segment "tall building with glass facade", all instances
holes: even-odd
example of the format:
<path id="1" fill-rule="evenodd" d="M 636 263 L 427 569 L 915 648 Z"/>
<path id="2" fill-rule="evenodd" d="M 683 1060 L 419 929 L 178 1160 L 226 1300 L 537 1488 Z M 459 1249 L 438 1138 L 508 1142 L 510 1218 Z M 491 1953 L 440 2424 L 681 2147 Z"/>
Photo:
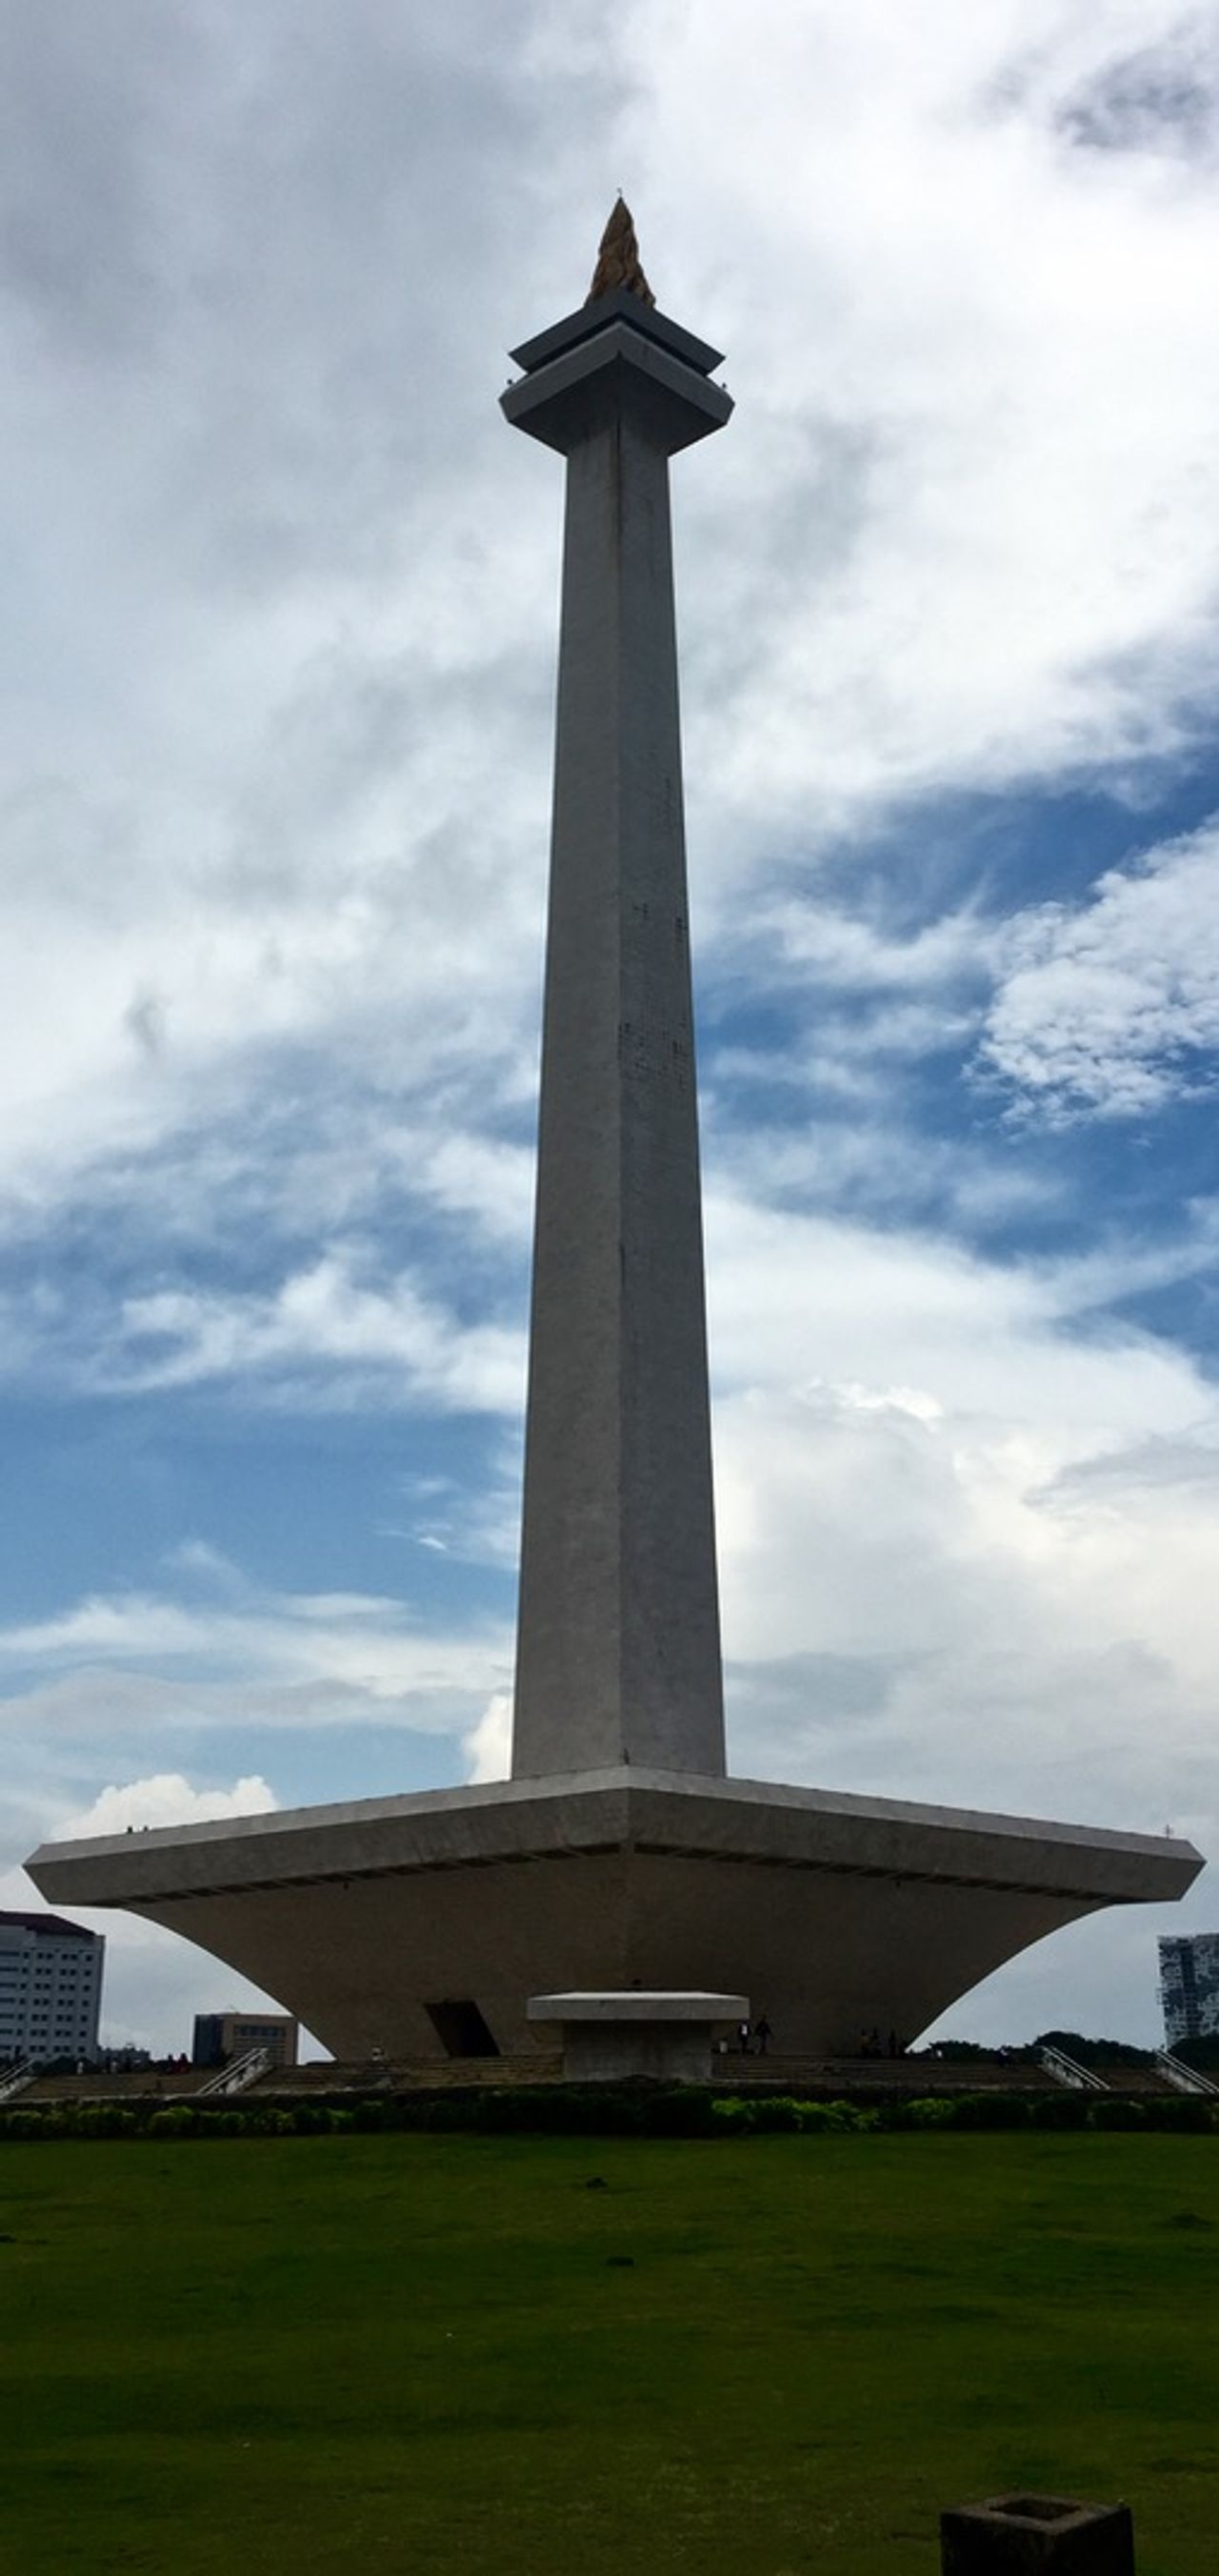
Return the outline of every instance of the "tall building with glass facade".
<path id="1" fill-rule="evenodd" d="M 1219 2037 L 1219 1933 L 1161 1937 L 1159 1942 L 1160 1984 L 1166 2042 L 1171 2048 L 1188 2039 Z"/>
<path id="2" fill-rule="evenodd" d="M 105 1948 L 104 1938 L 54 1913 L 0 1912 L 0 2064 L 18 2062 L 49 2064 L 63 2059 L 90 2060 L 96 2056 Z"/>

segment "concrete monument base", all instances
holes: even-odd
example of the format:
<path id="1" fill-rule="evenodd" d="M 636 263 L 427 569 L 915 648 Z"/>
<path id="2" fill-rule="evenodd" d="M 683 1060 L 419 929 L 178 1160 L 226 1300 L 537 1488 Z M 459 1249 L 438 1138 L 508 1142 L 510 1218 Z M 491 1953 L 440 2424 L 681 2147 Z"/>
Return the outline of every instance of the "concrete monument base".
<path id="1" fill-rule="evenodd" d="M 1203 1864 L 1189 1843 L 797 1787 L 621 1767 L 44 1846 L 28 1863 L 35 1885 L 54 1907 L 122 1907 L 181 1933 L 271 1994 L 340 2059 L 522 2053 L 541 2044 L 528 1999 L 566 1990 L 746 1993 L 771 2025 L 778 2052 L 854 2054 L 866 2033 L 910 2043 L 957 1998 L 1030 1943 L 1103 1905 L 1177 1899 Z"/>
<path id="2" fill-rule="evenodd" d="M 695 2083 L 710 2081 L 712 2035 L 718 2028 L 747 2020 L 750 2000 L 742 1995 L 645 1991 L 635 1987 L 624 1991 L 559 1994 L 529 1998 L 528 2021 L 561 2027 L 564 2074 L 575 2081 L 598 2082 L 653 2080 Z"/>

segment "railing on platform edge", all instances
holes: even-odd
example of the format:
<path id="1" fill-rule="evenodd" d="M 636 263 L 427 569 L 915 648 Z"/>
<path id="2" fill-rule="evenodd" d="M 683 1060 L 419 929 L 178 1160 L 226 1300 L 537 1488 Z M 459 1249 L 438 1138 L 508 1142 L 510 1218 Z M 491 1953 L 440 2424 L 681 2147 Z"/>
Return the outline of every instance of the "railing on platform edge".
<path id="1" fill-rule="evenodd" d="M 258 2045 L 221 2067 L 199 2087 L 196 2099 L 215 2098 L 242 2092 L 270 2070 L 275 2061 L 272 2049 L 264 2045 Z"/>
<path id="2" fill-rule="evenodd" d="M 1190 2094 L 1219 2098 L 1219 2085 L 1200 2070 L 1188 2065 L 1165 2048 L 1155 2051 L 1156 2061 L 1168 2082 L 1180 2091 Z"/>
<path id="3" fill-rule="evenodd" d="M 1105 2093 L 1112 2088 L 1095 2070 L 1080 2063 L 1054 2047 L 1043 2045 L 1039 2051 L 1040 2061 L 1055 2081 L 1069 2089 Z"/>

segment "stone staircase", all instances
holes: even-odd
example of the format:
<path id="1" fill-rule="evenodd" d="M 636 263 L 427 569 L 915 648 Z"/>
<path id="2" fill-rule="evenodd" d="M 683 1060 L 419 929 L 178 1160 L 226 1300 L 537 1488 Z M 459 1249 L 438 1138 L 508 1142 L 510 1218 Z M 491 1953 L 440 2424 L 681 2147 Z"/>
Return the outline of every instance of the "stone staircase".
<path id="1" fill-rule="evenodd" d="M 814 2058 L 772 2051 L 764 2057 L 730 2052 L 713 2060 L 713 2084 L 726 2091 L 771 2090 L 829 2099 L 871 2093 L 879 2096 L 950 2096 L 984 2090 L 1043 2093 L 1052 2088 L 1045 2069 L 1032 2060 L 999 2056 L 961 2061 L 945 2061 L 928 2054 L 887 2057 Z"/>
<path id="2" fill-rule="evenodd" d="M 1030 2057 L 989 2056 L 965 2061 L 940 2059 L 929 2053 L 899 2057 L 821 2058 L 772 2050 L 764 2056 L 731 2050 L 713 2058 L 711 2084 L 722 2094 L 794 2094 L 808 2099 L 950 2097 L 985 2091 L 1038 2094 L 1057 2091 L 1068 2079 Z M 371 2095 L 550 2085 L 564 2080 L 560 2051 L 538 2048 L 512 2055 L 466 2058 L 373 2059 L 341 2064 L 326 2060 L 289 2068 L 269 2067 L 241 2085 L 241 2098 L 245 2103 L 350 2100 Z M 97 2069 L 81 2075 L 32 2075 L 22 2081 L 21 2107 L 52 2103 L 197 2100 L 217 2090 L 214 2068 L 149 2068 L 109 2073 Z M 1107 2062 L 1079 2070 L 1088 2092 L 1125 2098 L 1162 2097 L 1180 2088 L 1162 2065 Z"/>
<path id="3" fill-rule="evenodd" d="M 210 2071 L 196 2066 L 185 2069 L 148 2067 L 111 2072 L 95 2069 L 83 2074 L 58 2075 L 47 2073 L 36 2076 L 21 2092 L 20 2105 L 23 2109 L 49 2103 L 146 2101 L 154 2098 L 168 2101 L 198 2096 Z"/>
<path id="4" fill-rule="evenodd" d="M 492 2057 L 363 2061 L 345 2065 L 329 2062 L 271 2071 L 250 2087 L 246 2099 L 293 2099 L 417 2090 L 433 2092 L 464 2088 L 500 2088 L 561 2081 L 563 2063 L 558 2049 L 538 2049 L 525 2053 Z"/>

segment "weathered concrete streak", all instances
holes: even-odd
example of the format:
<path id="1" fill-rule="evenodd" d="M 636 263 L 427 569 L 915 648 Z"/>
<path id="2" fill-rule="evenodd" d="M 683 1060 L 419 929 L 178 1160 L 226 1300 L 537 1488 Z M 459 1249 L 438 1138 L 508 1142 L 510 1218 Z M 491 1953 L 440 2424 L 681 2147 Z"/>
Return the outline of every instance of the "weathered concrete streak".
<path id="1" fill-rule="evenodd" d="M 627 1763 L 722 1776 L 725 1760 L 708 1395 L 699 1163 L 668 480 L 668 422 L 648 379 L 622 363 L 575 425 L 568 474 L 513 1771 L 523 1777 Z"/>

